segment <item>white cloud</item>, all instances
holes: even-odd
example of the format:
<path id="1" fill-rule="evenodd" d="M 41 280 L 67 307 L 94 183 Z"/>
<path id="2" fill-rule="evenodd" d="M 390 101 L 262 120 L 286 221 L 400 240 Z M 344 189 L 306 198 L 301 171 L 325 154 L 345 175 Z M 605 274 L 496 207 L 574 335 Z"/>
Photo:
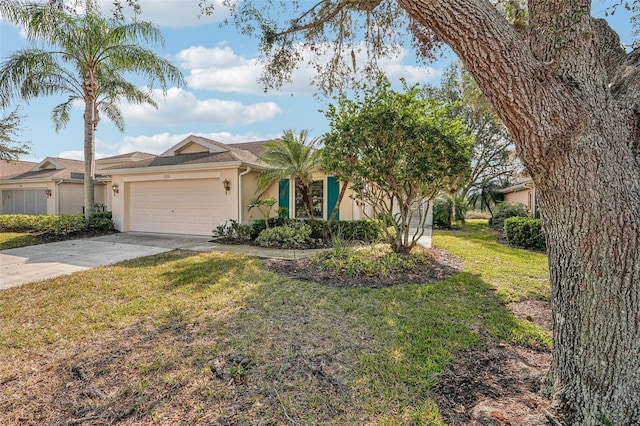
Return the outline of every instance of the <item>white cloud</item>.
<path id="1" fill-rule="evenodd" d="M 119 143 L 110 145 L 114 152 L 112 155 L 121 154 L 139 151 L 157 154 L 161 153 L 190 135 L 190 133 L 174 134 L 166 132 L 152 135 L 125 136 L 123 141 Z M 237 143 L 264 140 L 275 138 L 282 135 L 257 135 L 252 133 L 244 134 L 235 134 L 227 132 L 216 132 L 212 133 L 193 133 L 193 134 L 221 142 L 226 143 Z"/>
<path id="2" fill-rule="evenodd" d="M 276 102 L 269 102 L 246 104 L 237 101 L 223 100 L 213 98 L 199 101 L 193 93 L 174 87 L 168 90 L 166 96 L 163 101 L 162 91 L 158 89 L 153 91 L 154 98 L 158 100 L 158 110 L 149 105 L 137 105 L 125 103 L 121 107 L 123 116 L 128 124 L 145 125 L 160 125 L 167 126 L 202 123 L 227 125 L 248 124 L 272 119 L 282 111 Z"/>
<path id="3" fill-rule="evenodd" d="M 182 50 L 176 57 L 182 68 L 188 70 L 189 74 L 186 78 L 190 87 L 215 91 L 257 94 L 262 94 L 264 90 L 261 84 L 257 80 L 261 74 L 263 63 L 256 58 L 246 58 L 235 53 L 232 48 L 223 43 L 211 48 L 200 46 L 195 46 Z M 392 81 L 396 81 L 403 77 L 410 83 L 425 83 L 442 74 L 432 67 L 424 66 L 418 66 L 406 63 L 409 51 L 401 47 L 398 55 L 392 58 L 386 58 L 379 61 L 380 68 L 386 72 L 388 77 Z M 299 66 L 293 73 L 290 83 L 284 84 L 280 92 L 284 94 L 311 94 L 315 92 L 315 88 L 311 85 L 311 81 L 317 74 L 316 69 L 310 63 L 314 54 L 311 50 L 305 50 Z M 356 64 L 361 66 L 367 62 L 365 50 L 355 54 Z M 328 54 L 320 61 L 326 64 L 329 58 Z"/>

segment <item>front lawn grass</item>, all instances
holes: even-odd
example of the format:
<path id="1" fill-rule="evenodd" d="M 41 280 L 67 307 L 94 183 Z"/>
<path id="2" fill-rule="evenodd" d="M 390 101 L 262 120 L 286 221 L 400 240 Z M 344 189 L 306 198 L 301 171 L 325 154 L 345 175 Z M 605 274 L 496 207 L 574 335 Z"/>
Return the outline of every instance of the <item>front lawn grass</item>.
<path id="1" fill-rule="evenodd" d="M 478 275 L 495 289 L 500 299 L 506 303 L 518 301 L 529 298 L 549 300 L 550 296 L 549 277 L 547 258 L 545 254 L 524 249 L 518 249 L 496 243 L 496 233 L 487 226 L 487 221 L 480 219 L 472 219 L 461 225 L 459 230 L 434 232 L 433 241 L 434 246 L 444 249 L 465 260 L 465 270 Z"/>
<path id="2" fill-rule="evenodd" d="M 480 273 L 475 266 L 435 284 L 411 283 L 380 289 L 335 287 L 287 279 L 267 271 L 258 259 L 228 254 L 175 251 L 2 291 L 0 300 L 0 424 L 317 424 L 443 425 L 430 391 L 445 367 L 459 351 L 482 343 L 482 336 L 488 333 L 501 340 L 522 343 L 535 347 L 548 346 L 548 336 L 538 328 L 511 316 L 496 296 L 490 267 Z M 437 245 L 446 244 L 470 266 L 483 255 L 467 248 L 463 233 L 492 249 L 491 241 L 484 236 L 484 227 L 455 233 L 439 233 L 433 238 Z"/>
<path id="3" fill-rule="evenodd" d="M 22 247 L 32 245 L 37 243 L 36 238 L 32 234 L 28 233 L 0 232 L 0 250 Z"/>

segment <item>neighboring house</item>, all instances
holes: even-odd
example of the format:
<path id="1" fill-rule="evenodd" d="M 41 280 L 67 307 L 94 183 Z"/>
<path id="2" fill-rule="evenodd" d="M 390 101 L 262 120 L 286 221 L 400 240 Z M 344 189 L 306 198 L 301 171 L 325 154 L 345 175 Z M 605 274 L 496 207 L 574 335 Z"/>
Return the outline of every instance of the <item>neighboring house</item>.
<path id="1" fill-rule="evenodd" d="M 47 157 L 39 163 L 23 161 L 0 162 L 0 192 L 2 199 L 1 214 L 66 214 L 83 213 L 84 195 L 83 189 L 84 169 L 84 161 L 53 157 Z M 150 154 L 136 152 L 134 153 L 96 160 L 96 180 L 94 192 L 96 208 L 109 211 L 111 198 L 108 189 L 109 178 L 100 175 L 100 171 L 106 164 L 111 166 L 125 162 L 154 156 Z"/>
<path id="2" fill-rule="evenodd" d="M 528 207 L 529 213 L 532 217 L 536 217 L 539 213 L 538 210 L 536 194 L 536 189 L 532 180 L 528 179 L 511 186 L 507 187 L 497 191 L 504 194 L 504 202 L 515 203 L 521 203 Z"/>

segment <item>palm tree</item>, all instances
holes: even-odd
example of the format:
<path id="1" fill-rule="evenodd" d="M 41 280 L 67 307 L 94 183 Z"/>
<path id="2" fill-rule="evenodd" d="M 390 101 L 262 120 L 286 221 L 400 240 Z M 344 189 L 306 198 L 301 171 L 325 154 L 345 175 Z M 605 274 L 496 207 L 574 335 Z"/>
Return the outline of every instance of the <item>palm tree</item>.
<path id="1" fill-rule="evenodd" d="M 14 98 L 28 99 L 62 93 L 68 97 L 66 101 L 53 108 L 52 117 L 57 132 L 68 123 L 74 103 L 78 101 L 84 102 L 84 194 L 85 216 L 88 222 L 92 219 L 94 200 L 94 171 L 95 132 L 102 113 L 120 130 L 124 132 L 124 122 L 118 102 L 123 99 L 136 104 L 150 104 L 157 107 L 150 91 L 156 83 L 166 92 L 169 81 L 183 87 L 184 80 L 180 70 L 141 44 L 163 44 L 163 38 L 158 28 L 151 23 L 139 21 L 128 23 L 118 19 L 104 17 L 88 2 L 86 11 L 81 15 L 47 4 L 16 2 L 12 8 L 0 8 L 3 15 L 24 28 L 31 43 L 40 42 L 43 47 L 32 47 L 14 52 L 0 67 L 0 106 L 5 106 Z M 125 80 L 129 73 L 139 75 L 147 79 L 147 88 L 141 89 Z"/>
<path id="2" fill-rule="evenodd" d="M 321 159 L 321 151 L 316 149 L 317 139 L 308 140 L 309 130 L 303 130 L 296 134 L 294 130 L 285 130 L 281 139 L 270 141 L 265 144 L 266 151 L 259 158 L 271 166 L 260 173 L 258 177 L 258 190 L 262 190 L 283 179 L 290 179 L 294 181 L 296 190 L 300 193 L 307 216 L 310 222 L 315 226 L 315 219 L 313 215 L 313 201 L 311 191 L 312 173 L 320 169 Z"/>

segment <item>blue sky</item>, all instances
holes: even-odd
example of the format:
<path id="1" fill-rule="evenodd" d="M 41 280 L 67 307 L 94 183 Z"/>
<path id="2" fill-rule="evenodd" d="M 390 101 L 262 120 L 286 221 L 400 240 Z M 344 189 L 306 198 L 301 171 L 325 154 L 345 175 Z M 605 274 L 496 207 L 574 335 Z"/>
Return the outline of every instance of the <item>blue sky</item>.
<path id="1" fill-rule="evenodd" d="M 143 19 L 151 21 L 160 26 L 166 41 L 165 48 L 155 49 L 158 54 L 170 59 L 181 69 L 187 80 L 186 89 L 171 88 L 164 100 L 158 95 L 159 108 L 122 105 L 126 127 L 125 134 L 120 133 L 106 118 L 100 122 L 96 136 L 96 154 L 98 158 L 133 151 L 160 153 L 189 134 L 193 133 L 227 143 L 261 140 L 280 136 L 283 129 L 311 129 L 311 136 L 319 136 L 327 130 L 327 122 L 320 110 L 326 108 L 328 99 L 313 97 L 314 89 L 309 83 L 315 72 L 309 67 L 303 66 L 294 74 L 292 83 L 285 86 L 278 92 L 265 92 L 256 80 L 260 73 L 260 65 L 257 59 L 257 41 L 240 35 L 233 26 L 220 28 L 217 22 L 225 16 L 221 8 L 215 16 L 198 19 L 198 0 L 140 0 Z M 24 115 L 22 139 L 31 141 L 31 154 L 20 159 L 38 161 L 48 156 L 59 156 L 82 159 L 83 134 L 81 105 L 74 109 L 69 126 L 56 133 L 50 117 L 52 108 L 65 98 L 47 97 L 20 103 Z M 415 54 L 408 45 L 398 58 L 387 61 L 384 67 L 393 83 L 404 77 L 411 83 L 438 84 L 441 72 L 455 57 L 451 54 L 429 66 L 415 64 Z M 0 23 L 0 55 L 3 61 L 13 51 L 28 45 L 16 27 Z M 631 28 L 627 11 L 620 10 L 612 17 L 606 18 L 619 33 L 624 44 L 631 44 Z M 593 4 L 593 15 L 602 18 L 609 2 L 596 0 Z"/>

